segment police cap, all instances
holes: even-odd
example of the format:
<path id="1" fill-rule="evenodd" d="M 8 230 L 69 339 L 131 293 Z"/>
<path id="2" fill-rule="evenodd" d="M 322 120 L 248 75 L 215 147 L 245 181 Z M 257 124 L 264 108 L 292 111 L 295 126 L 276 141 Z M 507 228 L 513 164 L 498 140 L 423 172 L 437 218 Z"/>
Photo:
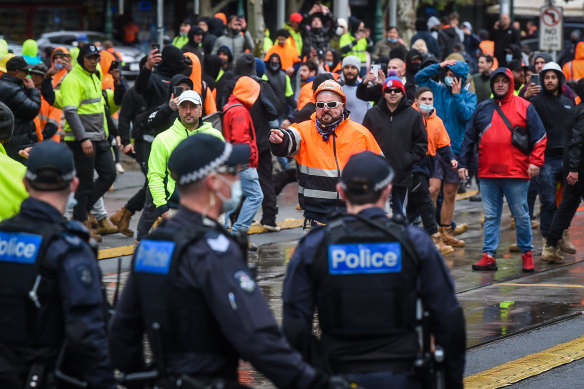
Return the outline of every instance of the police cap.
<path id="1" fill-rule="evenodd" d="M 240 144 L 234 145 L 224 142 L 216 136 L 202 133 L 197 133 L 182 141 L 174 150 L 169 159 L 168 165 L 173 177 L 178 184 L 185 185 L 195 182 L 207 176 L 214 171 L 218 171 L 221 167 L 228 166 L 235 166 L 246 163 L 249 159 L 251 151 L 249 144 Z"/>
<path id="2" fill-rule="evenodd" d="M 61 190 L 67 188 L 76 174 L 72 152 L 66 145 L 49 140 L 46 140 L 34 146 L 26 163 L 27 170 L 25 176 L 33 189 L 41 191 L 52 191 Z"/>
<path id="3" fill-rule="evenodd" d="M 356 193 L 363 193 L 379 191 L 383 189 L 392 182 L 394 175 L 393 170 L 385 158 L 370 151 L 364 151 L 351 156 L 343 169 L 341 177 L 341 184 L 344 190 Z"/>

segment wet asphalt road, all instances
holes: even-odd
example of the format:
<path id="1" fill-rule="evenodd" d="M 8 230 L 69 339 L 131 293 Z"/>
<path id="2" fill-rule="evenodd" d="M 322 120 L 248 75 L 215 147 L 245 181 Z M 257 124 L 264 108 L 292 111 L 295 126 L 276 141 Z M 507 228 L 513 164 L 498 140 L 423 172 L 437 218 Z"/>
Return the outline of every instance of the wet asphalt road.
<path id="1" fill-rule="evenodd" d="M 501 241 L 497 256 L 499 270 L 495 272 L 477 272 L 471 270 L 471 265 L 481 257 L 483 231 L 480 223 L 481 203 L 457 200 L 455 217 L 456 223 L 469 223 L 470 230 L 458 237 L 466 241 L 466 247 L 457 249 L 444 258 L 454 279 L 457 296 L 464 309 L 467 325 L 467 344 L 470 348 L 467 357 L 467 376 L 580 336 L 584 333 L 584 321 L 581 316 L 584 299 L 584 209 L 579 210 L 570 229 L 572 240 L 578 249 L 576 255 L 566 255 L 567 261 L 562 265 L 550 265 L 540 260 L 542 244 L 539 231 L 533 230 L 536 273 L 522 273 L 520 253 L 509 253 L 508 248 L 515 240 L 515 233 L 511 228 L 508 208 L 504 207 L 501 228 Z M 281 312 L 281 289 L 287 263 L 302 232 L 300 227 L 275 233 L 252 235 L 251 240 L 260 248 L 256 255 L 259 262 L 259 283 L 278 320 Z M 511 386 L 520 388 L 535 387 L 572 387 L 571 380 L 578 386 L 584 379 L 584 369 L 580 360 Z M 106 195 L 106 207 L 111 215 L 137 190 L 143 181 L 143 176 L 130 165 L 124 164 L 130 169 L 116 180 L 115 189 Z M 296 184 L 290 184 L 279 197 L 279 221 L 289 218 L 301 218 L 301 211 L 296 210 Z M 242 381 L 253 387 L 272 388 L 271 384 L 244 362 L 242 368 Z M 114 289 L 116 280 L 117 258 L 100 261 L 110 292 Z M 133 244 L 133 240 L 116 233 L 105 238 L 100 248 L 116 247 Z M 129 257 L 123 257 L 122 262 L 123 274 L 129 268 Z M 138 216 L 132 219 L 133 228 L 137 224 Z M 560 319 L 567 319 L 558 323 L 550 324 Z M 561 376 L 562 384 L 557 383 Z"/>

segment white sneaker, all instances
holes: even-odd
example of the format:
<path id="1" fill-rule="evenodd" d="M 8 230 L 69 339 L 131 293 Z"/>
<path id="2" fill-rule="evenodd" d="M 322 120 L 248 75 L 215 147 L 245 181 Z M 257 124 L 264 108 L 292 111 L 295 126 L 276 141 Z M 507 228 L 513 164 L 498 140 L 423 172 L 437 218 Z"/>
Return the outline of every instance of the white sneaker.
<path id="1" fill-rule="evenodd" d="M 121 164 L 121 162 L 120 164 L 119 162 L 115 164 L 115 166 L 117 173 L 122 174 L 126 171 L 124 169 Z"/>

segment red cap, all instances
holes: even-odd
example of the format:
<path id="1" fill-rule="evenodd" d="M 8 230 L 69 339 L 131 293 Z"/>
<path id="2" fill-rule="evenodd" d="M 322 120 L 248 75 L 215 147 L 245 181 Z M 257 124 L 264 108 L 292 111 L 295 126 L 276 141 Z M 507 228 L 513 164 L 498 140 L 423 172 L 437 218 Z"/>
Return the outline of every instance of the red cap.
<path id="1" fill-rule="evenodd" d="M 403 95 L 405 96 L 406 92 L 405 93 L 405 88 L 402 82 L 398 77 L 392 76 L 393 77 L 388 77 L 383 84 L 382 93 L 385 94 L 385 90 L 389 88 L 397 88 L 401 89 Z"/>
<path id="2" fill-rule="evenodd" d="M 294 22 L 298 23 L 302 22 L 303 18 L 301 14 L 299 13 L 292 13 L 290 16 L 290 22 Z"/>

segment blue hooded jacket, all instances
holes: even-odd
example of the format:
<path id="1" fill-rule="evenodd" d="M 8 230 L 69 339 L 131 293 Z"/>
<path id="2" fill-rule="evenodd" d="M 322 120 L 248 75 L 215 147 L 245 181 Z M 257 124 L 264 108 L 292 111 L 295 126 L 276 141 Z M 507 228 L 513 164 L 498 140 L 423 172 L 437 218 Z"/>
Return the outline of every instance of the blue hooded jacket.
<path id="1" fill-rule="evenodd" d="M 461 150 L 461 146 L 464 138 L 466 126 L 472 115 L 477 105 L 477 98 L 475 93 L 464 89 L 464 85 L 468 75 L 468 65 L 462 61 L 458 61 L 455 65 L 446 66 L 457 76 L 461 78 L 463 87 L 459 94 L 453 94 L 450 87 L 432 80 L 431 77 L 440 74 L 440 64 L 433 64 L 419 71 L 415 76 L 415 82 L 420 86 L 425 86 L 430 87 L 434 95 L 434 106 L 437 114 L 443 121 L 451 140 L 452 151 L 458 155 Z"/>

